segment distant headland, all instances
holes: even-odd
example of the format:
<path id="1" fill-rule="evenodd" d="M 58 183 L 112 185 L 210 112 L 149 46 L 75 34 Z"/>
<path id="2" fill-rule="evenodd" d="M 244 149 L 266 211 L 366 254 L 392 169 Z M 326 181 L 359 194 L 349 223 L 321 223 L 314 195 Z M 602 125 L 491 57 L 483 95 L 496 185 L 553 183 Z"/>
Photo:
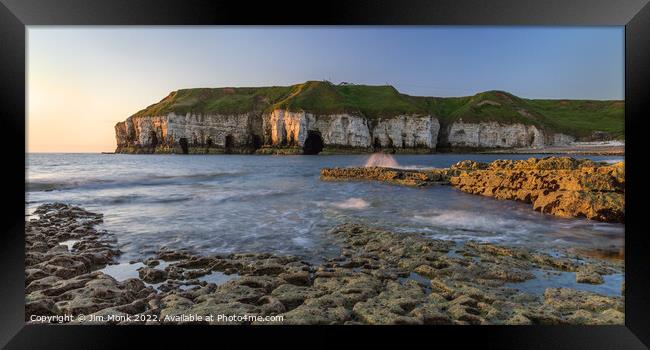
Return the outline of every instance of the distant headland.
<path id="1" fill-rule="evenodd" d="M 178 90 L 115 125 L 117 145 L 116 153 L 143 153 L 214 154 L 225 153 L 290 154 L 363 153 L 380 151 L 394 153 L 430 153 L 438 151 L 470 151 L 538 150 L 567 147 L 576 142 L 624 141 L 624 100 L 554 100 L 521 98 L 504 91 L 488 91 L 465 97 L 427 97 L 402 94 L 390 85 L 374 86 L 345 83 L 335 84 L 325 81 L 308 81 L 290 86 L 201 88 Z"/>

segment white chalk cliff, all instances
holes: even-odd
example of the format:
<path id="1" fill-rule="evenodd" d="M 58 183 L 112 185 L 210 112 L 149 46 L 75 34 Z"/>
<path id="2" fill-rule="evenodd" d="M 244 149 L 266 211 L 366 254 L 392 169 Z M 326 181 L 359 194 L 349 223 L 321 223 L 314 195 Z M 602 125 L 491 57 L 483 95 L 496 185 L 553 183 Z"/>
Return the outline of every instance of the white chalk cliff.
<path id="1" fill-rule="evenodd" d="M 435 150 L 439 142 L 440 124 L 437 118 L 431 116 L 405 115 L 369 120 L 361 116 L 345 114 L 317 115 L 303 111 L 293 112 L 282 109 L 276 109 L 261 116 L 253 114 L 225 115 L 213 115 L 191 114 L 179 115 L 172 113 L 162 116 L 133 116 L 115 126 L 118 152 L 130 153 L 135 148 L 147 147 L 172 149 L 182 143 L 191 146 L 238 147 L 253 145 L 286 146 L 303 147 L 310 133 L 318 136 L 325 147 L 374 148 L 378 147 L 399 149 L 412 148 Z M 576 140 L 571 136 L 558 133 L 546 133 L 536 126 L 517 123 L 509 124 L 494 122 L 466 123 L 460 120 L 447 125 L 447 144 L 452 147 L 497 148 L 541 148 L 547 145 L 566 145 Z"/>
<path id="2" fill-rule="evenodd" d="M 439 120 L 430 116 L 410 115 L 402 115 L 370 121 L 362 116 L 347 114 L 316 115 L 308 112 L 293 112 L 282 109 L 277 109 L 260 116 L 252 114 L 230 115 L 201 115 L 193 114 L 179 115 L 172 113 L 162 116 L 133 116 L 115 126 L 118 148 L 117 152 L 129 153 L 136 149 L 147 147 L 154 151 L 158 148 L 172 148 L 183 142 L 190 146 L 241 147 L 259 142 L 258 147 L 262 145 L 303 147 L 310 133 L 318 136 L 325 147 L 370 148 L 374 147 L 405 148 L 421 148 L 435 150 L 440 127 Z"/>
<path id="3" fill-rule="evenodd" d="M 133 116 L 115 125 L 118 153 L 122 147 L 126 152 L 126 147 L 172 147 L 182 142 L 191 145 L 213 145 L 219 147 L 225 147 L 228 140 L 234 148 L 252 143 L 255 136 L 261 136 L 261 123 L 257 122 L 257 116 L 245 114 L 237 115 L 200 115 L 188 113 L 184 115 L 178 115 L 173 112 L 163 116 Z"/>
<path id="4" fill-rule="evenodd" d="M 451 147 L 499 148 L 542 148 L 548 145 L 566 145 L 576 140 L 571 136 L 558 133 L 545 133 L 544 130 L 533 125 L 526 125 L 519 123 L 508 124 L 495 122 L 466 123 L 460 120 L 450 125 L 448 131 L 448 142 Z"/>

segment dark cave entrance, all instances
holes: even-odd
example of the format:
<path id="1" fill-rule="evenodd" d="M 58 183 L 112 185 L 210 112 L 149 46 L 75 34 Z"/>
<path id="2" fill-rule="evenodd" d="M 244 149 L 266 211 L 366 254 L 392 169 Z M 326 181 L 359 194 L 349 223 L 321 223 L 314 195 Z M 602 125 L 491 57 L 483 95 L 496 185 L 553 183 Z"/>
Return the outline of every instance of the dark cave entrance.
<path id="1" fill-rule="evenodd" d="M 188 154 L 188 143 L 187 138 L 180 138 L 179 140 L 179 144 L 181 148 L 182 152 L 182 154 Z"/>
<path id="2" fill-rule="evenodd" d="M 235 143 L 234 136 L 229 134 L 230 135 L 226 135 L 225 140 L 225 144 L 224 149 L 225 147 L 225 153 L 232 153 L 233 149 Z"/>
<path id="3" fill-rule="evenodd" d="M 158 141 L 157 136 L 155 131 L 150 131 L 149 136 L 150 141 L 150 145 L 155 148 L 158 145 Z"/>
<path id="4" fill-rule="evenodd" d="M 373 146 L 374 150 L 377 151 L 381 150 L 381 143 L 379 139 L 380 138 L 375 137 L 374 139 Z"/>
<path id="5" fill-rule="evenodd" d="M 253 134 L 252 137 L 252 145 L 255 150 L 261 148 L 262 144 L 262 140 L 260 136 L 258 135 Z"/>
<path id="6" fill-rule="evenodd" d="M 324 145 L 322 137 L 320 132 L 316 131 L 309 130 L 303 148 L 303 154 L 308 155 L 315 155 L 319 153 L 323 150 Z"/>

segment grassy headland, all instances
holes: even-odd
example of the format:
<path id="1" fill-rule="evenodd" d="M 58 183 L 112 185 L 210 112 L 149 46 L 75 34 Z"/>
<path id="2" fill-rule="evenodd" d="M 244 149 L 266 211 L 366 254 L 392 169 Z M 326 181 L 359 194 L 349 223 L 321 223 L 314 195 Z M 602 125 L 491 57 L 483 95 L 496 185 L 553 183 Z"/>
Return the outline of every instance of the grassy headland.
<path id="1" fill-rule="evenodd" d="M 234 114 L 261 113 L 280 108 L 292 111 L 305 111 L 316 114 L 328 114 L 345 113 L 364 116 L 369 119 L 383 118 L 406 114 L 435 115 L 444 125 L 461 119 L 465 122 L 495 121 L 506 123 L 521 123 L 581 137 L 589 137 L 594 131 L 602 131 L 617 139 L 624 139 L 624 101 L 570 100 L 538 100 L 521 98 L 503 91 L 488 91 L 465 97 L 431 97 L 411 96 L 401 93 L 391 86 L 379 86 L 344 84 L 337 85 L 324 81 L 308 81 L 304 83 L 290 86 L 255 87 L 236 87 L 182 89 L 173 92 L 159 102 L 137 112 L 136 116 L 163 115 L 172 112 L 183 114 L 190 112 L 201 114 Z"/>

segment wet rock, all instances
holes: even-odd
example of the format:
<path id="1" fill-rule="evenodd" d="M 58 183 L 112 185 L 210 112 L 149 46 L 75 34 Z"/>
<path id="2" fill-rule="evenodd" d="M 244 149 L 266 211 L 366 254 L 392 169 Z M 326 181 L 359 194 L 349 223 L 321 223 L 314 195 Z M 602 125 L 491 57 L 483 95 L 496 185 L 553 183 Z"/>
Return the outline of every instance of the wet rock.
<path id="1" fill-rule="evenodd" d="M 159 304 L 160 312 L 160 317 L 161 321 L 167 317 L 167 316 L 171 317 L 183 314 L 193 306 L 192 300 L 182 297 L 176 294 L 169 294 L 161 299 Z"/>
<path id="2" fill-rule="evenodd" d="M 156 259 L 150 258 L 146 260 L 143 263 L 147 266 L 152 268 L 158 266 L 160 263 L 160 261 Z"/>
<path id="3" fill-rule="evenodd" d="M 434 302 L 427 302 L 429 303 L 424 303 L 414 308 L 408 315 L 419 320 L 422 324 L 431 325 L 438 325 L 451 324 L 452 320 L 451 319 L 442 308 L 440 308 L 439 304 Z"/>
<path id="4" fill-rule="evenodd" d="M 231 282 L 232 283 L 245 286 L 256 289 L 261 290 L 265 293 L 269 293 L 283 283 L 282 279 L 270 276 L 243 276 Z"/>
<path id="5" fill-rule="evenodd" d="M 50 275 L 46 273 L 42 270 L 37 268 L 26 268 L 25 275 L 25 281 L 26 285 L 28 285 L 35 280 L 50 276 Z"/>
<path id="6" fill-rule="evenodd" d="M 576 282 L 580 283 L 597 284 L 602 284 L 604 281 L 603 277 L 598 273 L 597 269 L 591 266 L 584 266 L 580 267 L 576 273 Z"/>
<path id="7" fill-rule="evenodd" d="M 341 324 L 350 320 L 351 318 L 351 312 L 343 306 L 339 306 L 314 302 L 301 305 L 294 309 L 281 315 L 284 317 L 283 323 L 288 324 L 294 324 L 317 325 Z M 317 299 L 309 299 L 312 300 L 319 300 Z"/>
<path id="8" fill-rule="evenodd" d="M 358 168 L 325 168 L 321 169 L 320 176 L 321 180 L 331 181 L 350 180 L 371 180 L 416 187 L 448 182 L 449 178 L 447 169 L 438 169 L 416 170 L 398 169 L 383 167 L 362 167 Z"/>
<path id="9" fill-rule="evenodd" d="M 455 304 L 448 307 L 447 311 L 452 318 L 456 321 L 461 321 L 466 324 L 477 325 L 481 324 L 485 321 L 479 316 L 480 312 L 476 309 L 472 307 L 459 304 Z"/>
<path id="10" fill-rule="evenodd" d="M 188 258 L 191 257 L 191 256 L 190 252 L 183 250 L 161 250 L 157 255 L 158 258 L 165 261 L 175 261 Z"/>
<path id="11" fill-rule="evenodd" d="M 622 299 L 568 289 L 547 289 L 543 297 L 518 291 L 510 286 L 534 278 L 533 269 L 543 268 L 552 275 L 563 271 L 577 271 L 576 275 L 622 273 L 623 265 L 587 259 L 578 264 L 576 259 L 562 258 L 520 248 L 472 242 L 459 243 L 430 239 L 420 234 L 396 233 L 360 225 L 346 224 L 335 227 L 328 233 L 341 247 L 341 255 L 314 266 L 294 256 L 282 256 L 265 253 L 243 253 L 209 256 L 196 256 L 187 251 L 161 250 L 155 259 L 144 260 L 146 267 L 139 269 L 139 277 L 120 282 L 96 270 L 119 253 L 114 247 L 114 242 L 85 222 L 101 223 L 101 217 L 62 205 L 44 206 L 43 215 L 48 221 L 34 220 L 26 225 L 26 311 L 45 315 L 78 314 L 117 315 L 110 323 L 127 324 L 118 316 L 131 315 L 160 315 L 162 323 L 265 324 L 257 316 L 282 315 L 286 324 L 622 324 L 624 315 Z M 233 279 L 220 285 L 196 279 L 214 271 L 234 274 Z M 197 321 L 183 315 L 249 315 L 243 317 Z M 70 238 L 79 239 L 72 252 L 57 248 L 61 240 Z M 155 283 L 167 279 L 155 290 L 142 282 Z M 164 270 L 158 268 L 161 259 L 168 263 Z M 468 165 L 479 169 L 484 166 Z"/>
<path id="12" fill-rule="evenodd" d="M 389 300 L 382 298 L 373 298 L 364 302 L 360 302 L 354 305 L 353 310 L 354 316 L 364 323 L 371 324 L 420 324 L 424 321 L 415 317 L 405 315 L 406 311 L 398 305 L 394 303 L 390 303 Z"/>
<path id="13" fill-rule="evenodd" d="M 84 285 L 78 288 L 70 289 L 55 297 L 57 307 L 64 313 L 76 315 L 81 314 L 89 314 L 106 308 L 129 304 L 137 299 L 143 298 L 149 295 L 151 290 L 144 289 L 137 292 L 130 290 L 127 285 L 121 284 L 109 276 L 102 274 L 98 274 L 95 278 L 85 281 Z"/>
<path id="14" fill-rule="evenodd" d="M 309 285 L 311 281 L 310 277 L 310 273 L 307 271 L 298 271 L 294 272 L 281 273 L 278 277 L 279 277 L 288 283 L 300 286 L 305 286 Z"/>
<path id="15" fill-rule="evenodd" d="M 167 279 L 167 272 L 165 271 L 152 268 L 148 267 L 144 267 L 137 270 L 140 278 L 144 281 L 150 283 L 158 283 L 163 281 Z"/>
<path id="16" fill-rule="evenodd" d="M 247 316 L 261 315 L 261 311 L 259 307 L 254 305 L 233 301 L 231 302 L 221 303 L 214 299 L 209 299 L 196 304 L 186 311 L 186 314 L 193 314 L 205 316 L 214 316 L 214 320 L 209 323 L 216 325 L 227 324 L 251 324 L 253 320 L 245 318 Z M 227 319 L 218 319 L 219 315 L 242 317 L 241 318 Z"/>
<path id="17" fill-rule="evenodd" d="M 252 288 L 244 285 L 237 284 L 236 281 L 232 281 L 218 287 L 213 293 L 197 297 L 194 301 L 196 302 L 200 302 L 208 300 L 212 300 L 218 303 L 224 303 L 235 302 L 248 303 L 252 304 L 257 302 L 261 297 L 265 295 L 265 291 L 256 288 Z"/>
<path id="18" fill-rule="evenodd" d="M 57 315 L 61 314 L 61 310 L 60 310 L 52 299 L 40 299 L 32 301 L 27 301 L 25 305 L 25 314 L 28 315 L 45 315 L 43 316 Z"/>
<path id="19" fill-rule="evenodd" d="M 592 323 L 595 324 L 606 324 L 619 325 L 624 324 L 625 320 L 625 316 L 622 310 L 616 309 L 608 309 L 599 314 L 599 319 Z"/>
<path id="20" fill-rule="evenodd" d="M 272 291 L 271 295 L 278 299 L 289 310 L 294 308 L 303 303 L 307 299 L 317 297 L 323 294 L 323 291 L 310 287 L 306 287 L 289 284 L 283 284 L 278 287 Z"/>
<path id="21" fill-rule="evenodd" d="M 40 279 L 32 281 L 26 288 L 26 291 L 28 294 L 34 291 L 46 289 L 51 287 L 58 282 L 62 280 L 60 277 L 54 276 L 47 276 Z"/>
<path id="22" fill-rule="evenodd" d="M 544 303 L 559 311 L 573 311 L 581 309 L 595 312 L 599 311 L 603 311 L 607 309 L 613 309 L 623 311 L 624 307 L 621 297 L 609 297 L 593 293 L 567 288 L 547 288 L 544 293 Z"/>
<path id="23" fill-rule="evenodd" d="M 260 307 L 261 311 L 263 315 L 276 315 L 285 312 L 286 310 L 285 306 L 278 299 L 268 295 L 267 295 L 260 298 L 257 303 Z"/>
<path id="24" fill-rule="evenodd" d="M 533 323 L 531 320 L 524 315 L 520 313 L 515 313 L 514 315 L 507 320 L 506 320 L 505 324 L 508 325 L 532 325 Z"/>
<path id="25" fill-rule="evenodd" d="M 541 159 L 533 158 L 518 161 L 506 160 L 498 160 L 450 178 L 451 185 L 462 191 L 496 198 L 522 201 L 532 203 L 534 210 L 564 217 L 579 217 L 608 222 L 624 222 L 624 193 L 625 179 L 623 162 L 615 164 L 596 163 L 590 160 L 581 160 L 565 157 L 549 157 Z"/>

